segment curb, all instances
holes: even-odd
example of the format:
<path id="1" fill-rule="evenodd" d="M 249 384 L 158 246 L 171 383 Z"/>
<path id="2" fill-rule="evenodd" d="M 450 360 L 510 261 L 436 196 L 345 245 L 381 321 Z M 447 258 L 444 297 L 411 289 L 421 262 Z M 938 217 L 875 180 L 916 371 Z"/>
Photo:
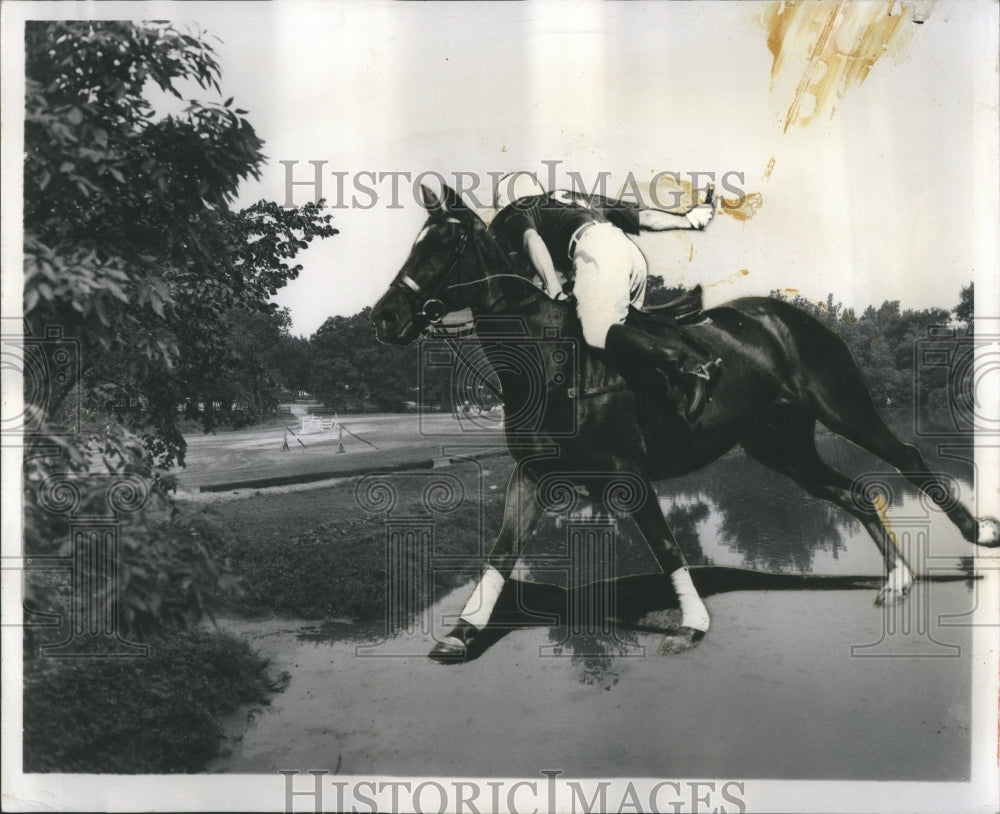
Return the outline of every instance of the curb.
<path id="1" fill-rule="evenodd" d="M 271 477 L 253 480 L 233 481 L 224 483 L 204 485 L 198 488 L 201 493 L 272 487 L 306 483 L 337 478 L 345 478 L 358 477 L 375 473 L 387 473 L 410 470 L 430 469 L 434 467 L 434 459 L 420 459 L 422 460 L 379 466 L 372 466 L 353 469 Z"/>

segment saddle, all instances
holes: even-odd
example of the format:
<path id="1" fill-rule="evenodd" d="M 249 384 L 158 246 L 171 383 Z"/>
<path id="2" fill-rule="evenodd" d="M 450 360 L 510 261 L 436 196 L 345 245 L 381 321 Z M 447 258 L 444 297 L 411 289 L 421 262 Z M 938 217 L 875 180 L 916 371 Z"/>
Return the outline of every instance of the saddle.
<path id="1" fill-rule="evenodd" d="M 640 309 L 630 308 L 628 320 L 639 327 L 643 327 L 650 323 L 674 323 L 685 324 L 698 321 L 703 313 L 703 292 L 700 284 L 664 304 L 648 305 Z"/>

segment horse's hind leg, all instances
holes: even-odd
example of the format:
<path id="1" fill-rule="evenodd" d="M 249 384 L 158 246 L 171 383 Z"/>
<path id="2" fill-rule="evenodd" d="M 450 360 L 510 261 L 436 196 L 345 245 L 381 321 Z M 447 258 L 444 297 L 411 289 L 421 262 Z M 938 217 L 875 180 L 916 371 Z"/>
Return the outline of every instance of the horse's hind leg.
<path id="1" fill-rule="evenodd" d="M 681 550 L 660 508 L 655 490 L 649 480 L 643 479 L 644 487 L 636 508 L 632 509 L 631 514 L 639 530 L 664 573 L 669 576 L 680 603 L 682 617 L 681 624 L 677 629 L 666 634 L 660 647 L 660 654 L 676 654 L 696 646 L 709 628 L 709 615 L 693 584 Z"/>
<path id="2" fill-rule="evenodd" d="M 817 417 L 825 426 L 892 465 L 912 484 L 930 498 L 951 520 L 967 541 L 988 546 L 997 546 L 1000 542 L 1000 526 L 995 519 L 985 518 L 978 521 L 965 506 L 951 495 L 947 480 L 931 470 L 919 449 L 900 440 L 886 424 L 876 410 L 856 367 L 851 359 L 852 370 L 830 382 L 816 381 L 811 388 Z"/>
<path id="3" fill-rule="evenodd" d="M 895 535 L 883 520 L 884 506 L 878 506 L 869 496 L 852 491 L 852 480 L 827 464 L 818 456 L 813 435 L 814 421 L 803 417 L 782 422 L 781 429 L 743 442 L 745 451 L 760 462 L 788 476 L 813 495 L 832 502 L 850 513 L 860 521 L 879 548 L 885 562 L 886 580 L 876 599 L 876 604 L 892 605 L 904 599 L 912 583 L 912 573 L 900 550 Z"/>

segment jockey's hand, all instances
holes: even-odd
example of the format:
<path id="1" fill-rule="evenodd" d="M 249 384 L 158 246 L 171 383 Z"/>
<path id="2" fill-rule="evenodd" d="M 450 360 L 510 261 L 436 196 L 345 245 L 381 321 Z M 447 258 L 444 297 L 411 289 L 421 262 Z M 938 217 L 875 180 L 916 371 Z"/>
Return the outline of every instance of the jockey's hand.
<path id="1" fill-rule="evenodd" d="M 715 207 L 714 203 L 704 203 L 690 209 L 686 214 L 687 219 L 693 229 L 703 230 L 711 222 L 715 215 Z"/>

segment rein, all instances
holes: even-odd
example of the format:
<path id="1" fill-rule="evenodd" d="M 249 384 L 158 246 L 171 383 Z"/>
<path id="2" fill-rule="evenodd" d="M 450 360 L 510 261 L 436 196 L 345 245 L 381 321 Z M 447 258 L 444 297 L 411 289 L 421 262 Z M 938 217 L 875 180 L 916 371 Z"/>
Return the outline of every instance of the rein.
<path id="1" fill-rule="evenodd" d="M 476 226 L 472 220 L 460 235 L 459 242 L 445 272 L 426 289 L 406 274 L 400 274 L 391 284 L 409 296 L 418 298 L 425 297 L 424 302 L 416 313 L 428 322 L 427 327 L 432 334 L 456 336 L 462 336 L 469 332 L 462 325 L 439 327 L 442 320 L 450 312 L 440 297 L 443 291 L 483 284 L 501 278 L 514 279 L 534 289 L 529 295 L 515 304 L 513 308 L 521 308 L 540 296 L 548 296 L 547 292 L 540 286 L 523 276 L 512 272 L 486 275 L 473 280 L 452 283 L 448 282 L 457 269 L 471 243 L 480 268 L 484 268 L 479 245 L 472 238 Z M 502 298 L 487 304 L 487 312 L 492 313 L 504 302 Z M 454 219 L 448 219 L 452 222 L 459 222 Z M 504 259 L 510 269 L 509 262 Z"/>
<path id="2" fill-rule="evenodd" d="M 542 288 L 532 281 L 518 274 L 507 273 L 505 274 L 495 274 L 475 280 L 453 284 L 447 287 L 450 289 L 475 285 L 484 283 L 501 278 L 507 278 L 514 279 L 534 289 L 531 293 L 513 305 L 513 309 L 519 309 L 532 302 L 540 296 L 548 297 L 547 292 Z M 504 298 L 502 297 L 496 301 L 488 304 L 487 312 L 493 314 L 499 306 L 503 304 Z"/>

